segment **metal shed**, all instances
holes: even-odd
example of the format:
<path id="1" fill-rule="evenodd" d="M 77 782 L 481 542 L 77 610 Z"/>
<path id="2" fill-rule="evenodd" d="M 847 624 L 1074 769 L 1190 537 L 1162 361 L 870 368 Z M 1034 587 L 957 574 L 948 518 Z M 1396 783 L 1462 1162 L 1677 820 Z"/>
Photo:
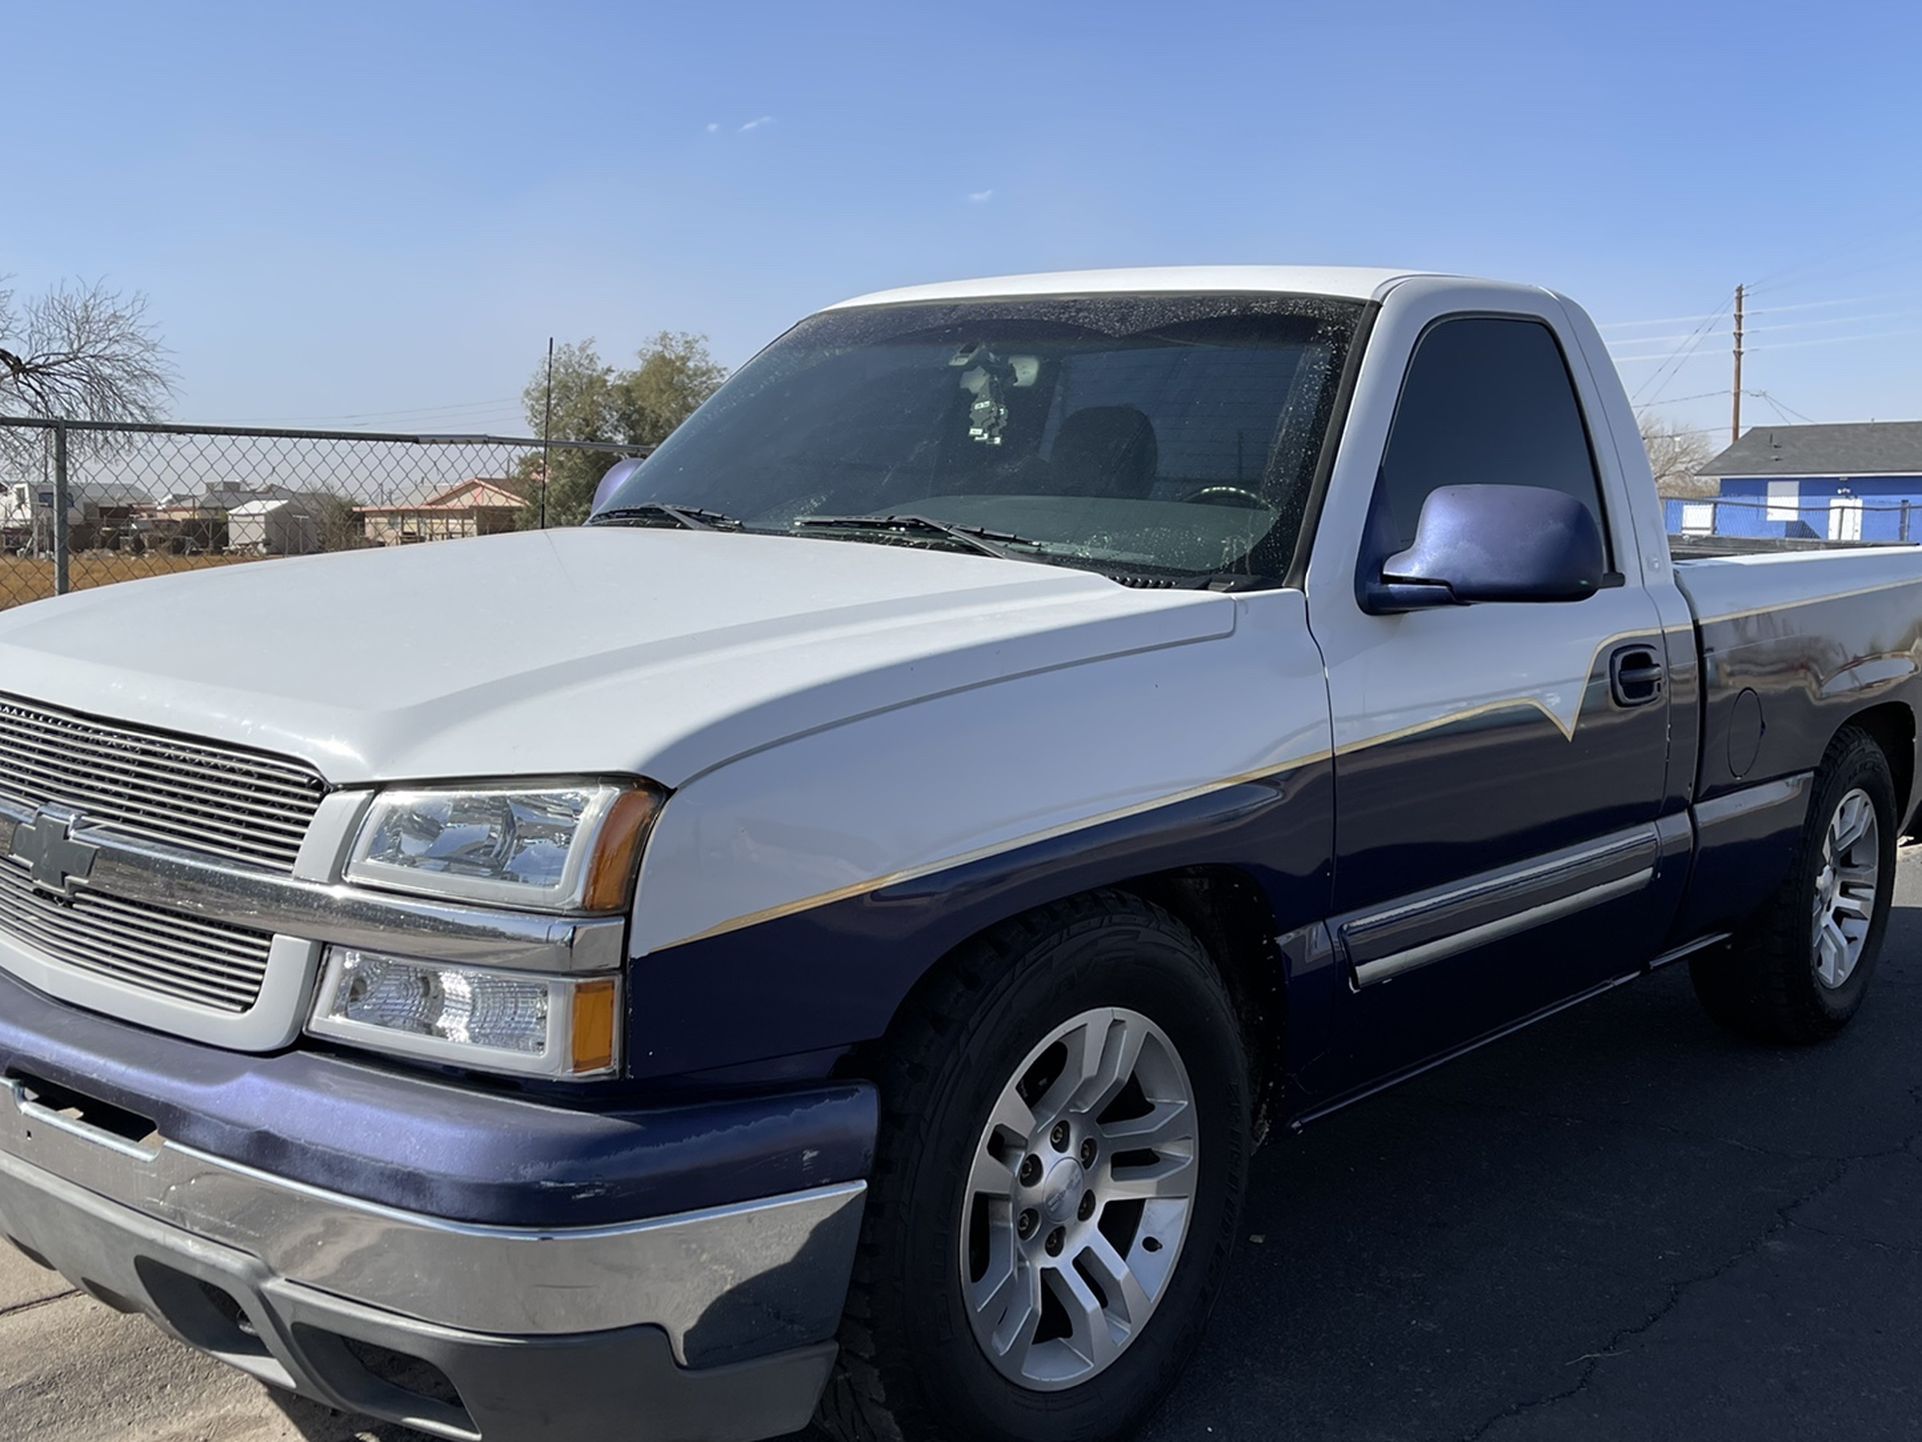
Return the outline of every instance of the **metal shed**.
<path id="1" fill-rule="evenodd" d="M 322 549 L 318 518 L 296 497 L 259 499 L 234 507 L 227 513 L 229 551 L 267 555 L 301 555 L 315 553 Z"/>

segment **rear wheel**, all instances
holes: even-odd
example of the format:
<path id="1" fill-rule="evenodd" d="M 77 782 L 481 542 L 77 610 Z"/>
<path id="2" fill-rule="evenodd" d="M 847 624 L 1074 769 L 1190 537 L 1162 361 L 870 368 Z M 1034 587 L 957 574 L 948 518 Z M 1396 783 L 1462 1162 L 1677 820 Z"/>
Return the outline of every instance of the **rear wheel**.
<path id="1" fill-rule="evenodd" d="M 1893 893 L 1897 807 L 1887 756 L 1867 733 L 1847 727 L 1833 741 L 1816 776 L 1814 793 L 1790 872 L 1749 931 L 1728 950 L 1698 957 L 1690 965 L 1696 994 L 1714 1019 L 1747 1037 L 1776 1042 L 1814 1042 L 1840 1032 L 1861 1005 L 1874 969 Z"/>
<path id="2" fill-rule="evenodd" d="M 1250 1145 L 1251 1084 L 1241 1033 L 1223 982 L 1196 938 L 1162 910 L 1128 894 L 1106 893 L 1045 909 L 1006 927 L 958 955 L 898 1029 L 882 1084 L 884 1116 L 864 1235 L 843 1333 L 843 1360 L 822 1407 L 822 1422 L 843 1440 L 1087 1442 L 1130 1434 L 1172 1383 L 1197 1338 L 1231 1253 Z"/>

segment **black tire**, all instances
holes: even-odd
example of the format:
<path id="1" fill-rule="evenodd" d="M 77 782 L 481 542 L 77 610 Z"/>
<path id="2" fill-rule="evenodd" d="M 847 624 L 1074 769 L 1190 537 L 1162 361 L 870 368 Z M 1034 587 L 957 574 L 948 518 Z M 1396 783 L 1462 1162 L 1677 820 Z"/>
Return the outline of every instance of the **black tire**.
<path id="1" fill-rule="evenodd" d="M 1897 806 L 1888 759 L 1878 744 L 1863 731 L 1845 726 L 1832 741 L 1817 772 L 1810 804 L 1788 875 L 1756 917 L 1731 946 L 1691 960 L 1691 976 L 1698 999 L 1713 1019 L 1741 1036 L 1770 1043 L 1808 1044 L 1839 1034 L 1862 1004 L 1875 968 L 1894 890 Z M 1855 789 L 1866 793 L 1874 809 L 1878 831 L 1876 894 L 1860 959 L 1841 985 L 1829 988 L 1819 980 L 1812 936 L 1811 902 L 1823 864 L 1823 840 L 1841 802 Z"/>
<path id="2" fill-rule="evenodd" d="M 1252 1144 L 1252 1086 L 1247 1051 L 1227 989 L 1202 944 L 1166 912 L 1130 894 L 1104 892 L 1038 910 L 973 942 L 943 966 L 896 1027 L 880 1079 L 882 1119 L 863 1232 L 842 1333 L 842 1357 L 821 1406 L 819 1423 L 842 1442 L 1099 1442 L 1131 1436 L 1171 1387 L 1197 1341 L 1232 1255 Z M 1066 1391 L 1030 1391 L 997 1371 L 973 1333 L 962 1295 L 959 1238 L 968 1169 L 994 1101 L 1031 1051 L 1067 1020 L 1104 1006 L 1126 1008 L 1150 1018 L 1177 1048 L 1195 1096 L 1199 1172 L 1185 1241 L 1154 1312 L 1112 1366 Z"/>

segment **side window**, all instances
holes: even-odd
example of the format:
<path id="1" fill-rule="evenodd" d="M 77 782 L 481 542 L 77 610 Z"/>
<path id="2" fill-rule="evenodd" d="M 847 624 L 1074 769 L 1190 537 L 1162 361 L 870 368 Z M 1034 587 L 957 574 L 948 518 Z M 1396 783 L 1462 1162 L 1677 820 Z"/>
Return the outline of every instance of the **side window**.
<path id="1" fill-rule="evenodd" d="M 1436 487 L 1457 484 L 1527 485 L 1561 490 L 1585 504 L 1607 535 L 1598 479 L 1578 399 L 1553 331 L 1538 320 L 1466 317 L 1434 324 L 1419 340 L 1404 381 L 1385 452 L 1375 500 L 1389 529 L 1403 547 L 1413 542 L 1422 504 Z"/>

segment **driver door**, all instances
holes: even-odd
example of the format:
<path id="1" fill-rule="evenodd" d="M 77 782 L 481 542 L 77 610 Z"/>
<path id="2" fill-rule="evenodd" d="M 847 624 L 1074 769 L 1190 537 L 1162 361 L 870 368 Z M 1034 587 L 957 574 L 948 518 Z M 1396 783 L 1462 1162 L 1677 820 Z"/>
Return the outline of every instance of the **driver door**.
<path id="1" fill-rule="evenodd" d="M 1337 855 L 1333 928 L 1349 974 L 1344 1024 L 1330 1061 L 1340 1089 L 1420 1063 L 1638 967 L 1668 919 L 1648 902 L 1664 852 L 1658 825 L 1669 749 L 1667 695 L 1620 697 L 1610 678 L 1628 656 L 1660 665 L 1665 637 L 1653 598 L 1642 588 L 1635 539 L 1602 463 L 1608 437 L 1593 438 L 1554 298 L 1531 310 L 1505 291 L 1503 310 L 1402 314 L 1411 356 L 1384 412 L 1392 412 L 1372 480 L 1349 471 L 1366 503 L 1324 517 L 1309 575 L 1310 621 L 1327 663 L 1335 747 Z M 1424 500 L 1435 487 L 1463 483 L 1556 487 L 1591 509 L 1609 542 L 1611 573 L 1601 590 L 1577 602 L 1498 602 L 1377 615 L 1362 610 L 1356 573 L 1411 543 Z M 1370 352 L 1394 330 L 1386 310 Z"/>

